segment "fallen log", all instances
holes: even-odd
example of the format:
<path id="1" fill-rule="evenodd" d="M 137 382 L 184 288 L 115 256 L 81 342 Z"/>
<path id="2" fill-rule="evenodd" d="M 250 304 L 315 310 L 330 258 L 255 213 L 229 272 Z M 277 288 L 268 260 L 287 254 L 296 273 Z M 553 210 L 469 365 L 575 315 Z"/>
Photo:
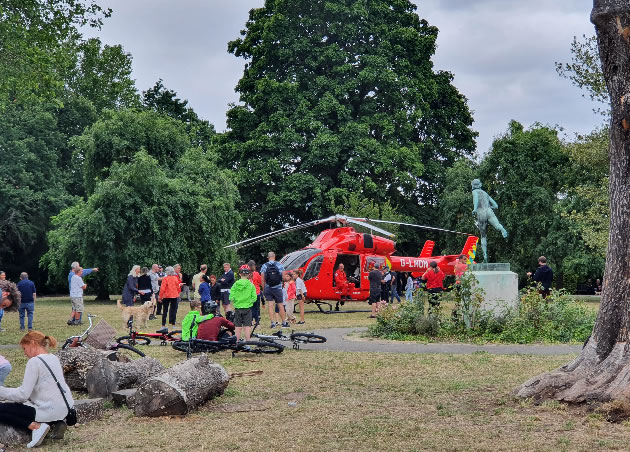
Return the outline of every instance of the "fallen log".
<path id="1" fill-rule="evenodd" d="M 229 374 L 222 366 L 212 361 L 205 354 L 176 365 L 159 375 L 150 378 L 141 384 L 134 398 L 134 412 L 136 416 L 148 416 L 152 417 L 174 415 L 184 415 L 195 409 L 212 398 L 221 395 L 229 383 Z"/>
<path id="2" fill-rule="evenodd" d="M 115 406 L 125 406 L 130 409 L 133 409 L 135 402 L 135 395 L 137 391 L 137 388 L 130 388 L 132 389 L 127 389 L 116 391 L 112 393 L 112 400 Z"/>
<path id="3" fill-rule="evenodd" d="M 20 429 L 4 424 L 0 424 L 0 443 L 7 445 L 22 445 L 26 444 L 31 441 L 31 431 L 27 429 Z"/>
<path id="4" fill-rule="evenodd" d="M 95 399 L 82 399 L 74 401 L 74 407 L 77 412 L 77 423 L 82 424 L 96 420 L 101 419 L 104 413 L 104 398 L 97 398 Z"/>
<path id="5" fill-rule="evenodd" d="M 57 353 L 62 367 L 67 384 L 73 390 L 87 391 L 90 397 L 97 398 L 101 397 L 110 398 L 113 391 L 136 387 L 149 378 L 162 372 L 164 368 L 160 362 L 153 358 L 145 357 L 127 362 L 120 362 L 109 360 L 110 351 L 104 351 L 92 348 L 75 347 L 62 350 Z"/>

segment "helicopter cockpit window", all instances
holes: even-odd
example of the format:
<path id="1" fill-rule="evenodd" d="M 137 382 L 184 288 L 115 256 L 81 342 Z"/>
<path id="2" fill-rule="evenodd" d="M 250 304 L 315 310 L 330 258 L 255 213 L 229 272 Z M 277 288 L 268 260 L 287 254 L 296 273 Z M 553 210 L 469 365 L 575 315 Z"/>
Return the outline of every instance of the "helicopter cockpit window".
<path id="1" fill-rule="evenodd" d="M 318 256 L 313 259 L 310 263 L 304 275 L 304 279 L 305 281 L 317 276 L 319 274 L 321 266 L 325 257 L 323 256 Z"/>
<path id="2" fill-rule="evenodd" d="M 368 257 L 365 259 L 364 270 L 364 271 L 368 271 L 371 263 L 373 263 L 375 268 L 376 267 L 381 268 L 383 267 L 385 263 L 385 259 L 381 257 Z"/>
<path id="3" fill-rule="evenodd" d="M 284 256 L 280 261 L 283 266 L 285 270 L 294 270 L 304 266 L 308 260 L 314 255 L 318 253 L 322 252 L 322 250 L 315 248 L 308 248 L 296 251 L 295 251 Z"/>

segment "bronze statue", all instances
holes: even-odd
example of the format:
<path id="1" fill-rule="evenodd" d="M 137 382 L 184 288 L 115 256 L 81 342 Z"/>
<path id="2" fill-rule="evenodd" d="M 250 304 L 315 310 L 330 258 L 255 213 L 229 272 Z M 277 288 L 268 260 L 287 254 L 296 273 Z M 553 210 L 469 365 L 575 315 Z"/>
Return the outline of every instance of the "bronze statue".
<path id="1" fill-rule="evenodd" d="M 504 227 L 500 224 L 493 210 L 498 209 L 498 205 L 485 191 L 481 189 L 482 185 L 480 179 L 475 179 L 471 182 L 473 197 L 473 215 L 476 219 L 476 223 L 480 233 L 481 244 L 484 256 L 484 262 L 488 262 L 487 241 L 487 224 L 489 223 L 502 234 L 503 238 L 507 238 L 508 234 Z"/>

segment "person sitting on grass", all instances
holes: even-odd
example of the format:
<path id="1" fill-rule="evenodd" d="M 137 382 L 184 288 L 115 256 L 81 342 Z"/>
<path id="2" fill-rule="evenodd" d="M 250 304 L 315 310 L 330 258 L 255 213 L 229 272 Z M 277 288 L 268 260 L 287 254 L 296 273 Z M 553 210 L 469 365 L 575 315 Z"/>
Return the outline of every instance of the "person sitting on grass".
<path id="1" fill-rule="evenodd" d="M 72 407 L 74 404 L 71 392 L 65 381 L 63 371 L 57 357 L 49 353 L 48 348 L 56 346 L 57 342 L 53 337 L 45 335 L 38 331 L 30 331 L 21 339 L 19 343 L 28 359 L 21 387 L 15 388 L 0 387 L 0 398 L 10 403 L 0 403 L 0 423 L 32 431 L 32 440 L 27 444 L 27 448 L 32 448 L 40 445 L 50 429 L 50 423 L 64 420 L 68 414 L 68 406 Z M 59 387 L 52 377 L 51 372 L 59 383 Z M 61 391 L 65 392 L 65 402 Z"/>
<path id="2" fill-rule="evenodd" d="M 257 298 L 255 287 L 249 278 L 251 271 L 248 265 L 242 265 L 239 269 L 239 273 L 240 279 L 233 284 L 229 296 L 229 301 L 235 308 L 234 319 L 235 329 L 237 340 L 242 340 L 241 333 L 242 335 L 243 329 L 246 342 L 250 340 L 252 321 L 252 315 L 251 308 Z"/>
<path id="3" fill-rule="evenodd" d="M 200 311 L 202 305 L 200 300 L 193 299 L 190 303 L 191 310 L 189 311 L 182 321 L 182 334 L 181 338 L 183 342 L 197 337 L 199 323 L 210 319 L 215 315 L 211 314 L 203 316 Z"/>
<path id="4" fill-rule="evenodd" d="M 197 334 L 197 339 L 212 341 L 229 341 L 233 336 L 235 325 L 225 318 L 217 311 L 218 305 L 215 301 L 211 301 L 202 305 L 202 315 L 206 315 L 211 314 L 215 316 L 209 320 L 205 320 L 199 324 Z"/>

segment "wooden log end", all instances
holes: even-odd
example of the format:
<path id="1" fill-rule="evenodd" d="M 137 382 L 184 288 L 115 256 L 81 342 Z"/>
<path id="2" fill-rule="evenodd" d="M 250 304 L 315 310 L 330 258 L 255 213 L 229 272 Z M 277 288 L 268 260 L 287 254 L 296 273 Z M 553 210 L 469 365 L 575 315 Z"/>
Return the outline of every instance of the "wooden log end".
<path id="1" fill-rule="evenodd" d="M 82 424 L 95 420 L 101 419 L 104 413 L 104 398 L 96 398 L 94 399 L 84 399 L 76 400 L 74 406 L 77 412 L 77 423 Z"/>

